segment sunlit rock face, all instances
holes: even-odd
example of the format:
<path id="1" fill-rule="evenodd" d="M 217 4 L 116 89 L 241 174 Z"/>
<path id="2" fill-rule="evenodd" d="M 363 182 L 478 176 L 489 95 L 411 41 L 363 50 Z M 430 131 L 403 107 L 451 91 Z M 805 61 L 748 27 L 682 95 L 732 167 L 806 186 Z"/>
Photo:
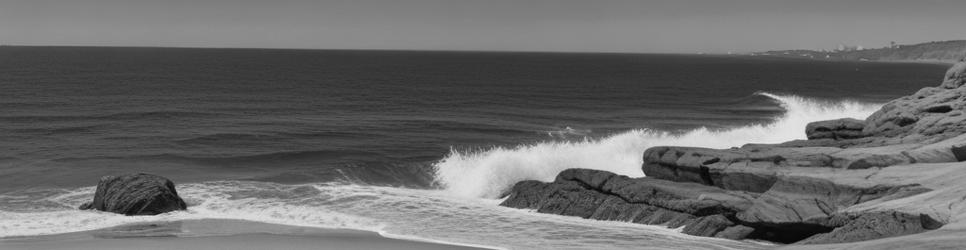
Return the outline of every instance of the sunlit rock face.
<path id="1" fill-rule="evenodd" d="M 685 234 L 733 239 L 758 239 L 784 243 L 809 244 L 844 243 L 916 234 L 938 229 L 949 224 L 963 224 L 957 219 L 966 213 L 961 197 L 966 196 L 966 185 L 959 181 L 966 177 L 966 164 L 958 163 L 966 159 L 966 91 L 966 62 L 959 62 L 948 71 L 941 86 L 924 88 L 913 94 L 891 101 L 865 120 L 843 119 L 815 122 L 807 125 L 805 133 L 808 139 L 777 144 L 749 144 L 739 148 L 717 149 L 686 147 L 652 147 L 644 152 L 642 170 L 647 177 L 631 178 L 599 170 L 573 169 L 561 172 L 553 182 L 524 181 L 515 185 L 502 205 L 510 207 L 535 209 L 539 212 L 576 216 L 585 218 L 682 227 Z"/>

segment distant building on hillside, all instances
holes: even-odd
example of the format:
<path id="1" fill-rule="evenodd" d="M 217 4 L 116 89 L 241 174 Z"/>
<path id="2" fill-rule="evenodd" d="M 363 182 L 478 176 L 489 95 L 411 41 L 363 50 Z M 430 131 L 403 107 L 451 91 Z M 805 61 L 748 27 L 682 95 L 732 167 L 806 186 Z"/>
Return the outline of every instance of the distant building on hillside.
<path id="1" fill-rule="evenodd" d="M 850 45 L 840 44 L 836 50 L 834 51 L 838 52 L 857 51 L 862 50 L 865 48 L 863 46 L 857 45 Z"/>

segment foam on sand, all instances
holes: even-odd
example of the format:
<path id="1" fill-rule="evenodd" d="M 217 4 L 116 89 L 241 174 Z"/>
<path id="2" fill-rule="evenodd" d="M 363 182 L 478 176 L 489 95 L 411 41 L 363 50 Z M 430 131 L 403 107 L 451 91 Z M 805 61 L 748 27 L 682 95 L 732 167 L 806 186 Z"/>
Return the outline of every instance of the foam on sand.
<path id="1" fill-rule="evenodd" d="M 115 232 L 112 228 L 121 226 L 121 231 L 148 227 L 147 233 L 180 237 L 236 235 L 243 232 L 221 229 L 213 230 L 224 234 L 207 235 L 194 228 L 187 228 L 187 236 L 177 231 L 153 230 L 150 226 L 172 224 L 194 220 L 234 220 L 318 229 L 365 231 L 395 239 L 482 248 L 560 249 L 565 248 L 592 249 L 624 249 L 636 247 L 643 241 L 656 248 L 717 249 L 727 246 L 737 249 L 755 249 L 761 247 L 752 243 L 712 239 L 697 239 L 662 227 L 609 221 L 591 221 L 579 218 L 534 213 L 530 211 L 497 206 L 499 200 L 458 196 L 443 190 L 428 190 L 331 183 L 299 184 L 295 185 L 250 181 L 217 181 L 211 182 L 179 184 L 177 189 L 189 206 L 187 211 L 179 211 L 153 216 L 130 216 L 86 210 L 77 210 L 75 205 L 91 199 L 93 187 L 70 190 L 62 190 L 60 194 L 37 193 L 28 199 L 36 202 L 23 207 L 44 206 L 46 211 L 34 211 L 9 207 L 0 210 L 0 230 L 6 238 L 0 236 L 0 242 L 18 238 L 59 237 L 65 233 L 81 233 L 93 230 Z M 120 237 L 131 236 L 126 232 L 122 232 Z M 285 235 L 299 232 L 280 232 Z"/>
<path id="2" fill-rule="evenodd" d="M 429 241 L 394 239 L 371 232 L 342 229 L 323 229 L 270 224 L 240 220 L 203 219 L 144 224 L 132 224 L 116 227 L 53 236 L 27 237 L 0 240 L 0 248 L 23 249 L 96 249 L 100 250 L 105 249 L 421 249 L 484 249 L 486 248 Z"/>

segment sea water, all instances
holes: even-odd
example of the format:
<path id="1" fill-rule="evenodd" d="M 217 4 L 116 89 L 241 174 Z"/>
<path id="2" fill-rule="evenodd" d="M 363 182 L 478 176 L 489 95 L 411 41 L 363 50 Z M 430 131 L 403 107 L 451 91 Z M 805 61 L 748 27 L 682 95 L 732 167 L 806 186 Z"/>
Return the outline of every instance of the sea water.
<path id="1" fill-rule="evenodd" d="M 559 171 L 570 168 L 592 168 L 640 178 L 642 152 L 649 147 L 666 145 L 727 148 L 749 143 L 774 143 L 804 138 L 804 125 L 811 121 L 849 117 L 864 119 L 887 101 L 939 83 L 945 65 L 798 60 L 767 57 L 625 54 L 211 49 L 27 47 L 1 47 L 0 52 L 0 237 L 58 234 L 136 223 L 211 218 L 238 219 L 299 226 L 360 229 L 379 232 L 388 237 L 483 245 L 514 249 L 727 249 L 768 248 L 769 244 L 688 236 L 664 227 L 566 217 L 498 206 L 503 192 L 521 180 L 551 181 Z M 75 208 L 90 199 L 100 176 L 147 171 L 173 179 L 189 210 L 148 217 L 130 217 L 94 211 L 80 211 Z"/>

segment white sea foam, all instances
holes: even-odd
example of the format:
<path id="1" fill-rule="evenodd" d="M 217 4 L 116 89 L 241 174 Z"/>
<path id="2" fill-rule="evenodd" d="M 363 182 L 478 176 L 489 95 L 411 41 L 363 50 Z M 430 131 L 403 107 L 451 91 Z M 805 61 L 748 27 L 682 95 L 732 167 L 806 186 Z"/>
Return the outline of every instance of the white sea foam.
<path id="1" fill-rule="evenodd" d="M 204 219 L 235 219 L 285 225 L 366 230 L 391 238 L 497 249 L 625 249 L 639 247 L 642 241 L 653 249 L 756 249 L 765 247 L 752 243 L 688 236 L 664 227 L 609 221 L 594 221 L 574 217 L 535 213 L 531 211 L 497 206 L 499 200 L 457 196 L 443 190 L 426 190 L 328 183 L 293 185 L 246 181 L 220 181 L 177 185 L 178 189 L 189 205 L 188 210 L 153 216 L 126 216 L 103 212 L 77 210 L 73 207 L 92 198 L 92 187 L 63 191 L 57 194 L 36 194 L 31 200 L 37 201 L 44 200 L 59 204 L 39 212 L 19 210 L 15 212 L 0 210 L 0 246 L 4 236 L 25 236 L 54 234 L 90 230 L 124 225 Z M 193 231 L 174 232 L 192 237 Z"/>
<path id="2" fill-rule="evenodd" d="M 178 186 L 181 195 L 190 205 L 187 211 L 172 212 L 154 216 L 127 216 L 106 212 L 77 210 L 73 208 L 90 199 L 93 195 L 93 186 L 69 191 L 63 194 L 37 198 L 63 205 L 63 209 L 39 212 L 27 211 L 0 211 L 0 237 L 46 235 L 92 230 L 128 224 L 201 219 L 235 219 L 285 225 L 341 229 L 351 229 L 378 232 L 385 226 L 375 220 L 333 211 L 319 204 L 339 197 L 320 194 L 316 187 L 307 185 L 297 186 L 283 186 L 235 182 L 208 182 L 210 183 L 187 184 Z"/>
<path id="3" fill-rule="evenodd" d="M 698 129 L 681 134 L 673 134 L 645 129 L 637 129 L 603 138 L 573 142 L 549 142 L 511 147 L 499 147 L 471 152 L 454 151 L 436 164 L 436 181 L 453 194 L 470 197 L 495 198 L 515 183 L 526 180 L 552 181 L 559 172 L 571 168 L 581 168 L 605 170 L 619 174 L 635 177 L 644 176 L 640 169 L 644 150 L 653 146 L 696 146 L 714 148 L 727 148 L 749 143 L 774 143 L 804 138 L 804 127 L 808 122 L 849 117 L 863 119 L 878 109 L 882 105 L 847 101 L 830 102 L 792 95 L 781 95 L 761 92 L 757 94 L 773 99 L 786 111 L 770 123 L 752 125 L 724 130 Z"/>

